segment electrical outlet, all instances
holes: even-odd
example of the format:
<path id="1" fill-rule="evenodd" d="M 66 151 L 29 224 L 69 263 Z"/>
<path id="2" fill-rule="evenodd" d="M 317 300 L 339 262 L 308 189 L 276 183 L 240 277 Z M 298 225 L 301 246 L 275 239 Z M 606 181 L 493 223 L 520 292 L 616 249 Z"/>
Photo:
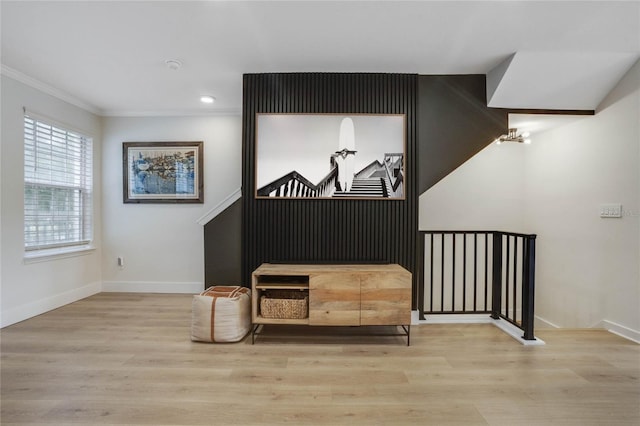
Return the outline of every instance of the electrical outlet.
<path id="1" fill-rule="evenodd" d="M 622 218 L 622 204 L 600 204 L 600 218 Z"/>

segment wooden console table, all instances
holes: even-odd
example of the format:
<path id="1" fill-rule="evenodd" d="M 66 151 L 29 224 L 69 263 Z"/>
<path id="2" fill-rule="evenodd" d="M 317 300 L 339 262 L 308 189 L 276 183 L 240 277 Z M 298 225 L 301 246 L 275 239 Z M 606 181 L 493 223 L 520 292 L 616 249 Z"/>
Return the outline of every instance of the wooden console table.
<path id="1" fill-rule="evenodd" d="M 338 265 L 319 264 L 315 265 L 303 264 L 268 264 L 264 263 L 252 273 L 252 344 L 260 327 L 265 324 L 295 324 L 315 326 L 401 326 L 407 338 L 407 345 L 410 344 L 411 305 L 411 292 L 412 284 L 411 273 L 397 264 L 352 264 Z M 306 293 L 308 297 L 308 318 L 265 318 L 260 313 L 260 297 L 271 290 L 287 290 Z"/>

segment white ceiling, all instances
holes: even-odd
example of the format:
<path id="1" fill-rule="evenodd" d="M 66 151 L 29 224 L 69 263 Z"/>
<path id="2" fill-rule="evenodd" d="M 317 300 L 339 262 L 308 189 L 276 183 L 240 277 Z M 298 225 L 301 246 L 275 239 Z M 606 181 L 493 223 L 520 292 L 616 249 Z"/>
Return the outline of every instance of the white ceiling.
<path id="1" fill-rule="evenodd" d="M 1 72 L 56 94 L 101 115 L 156 115 L 240 112 L 242 106 L 242 73 L 287 72 L 387 72 L 433 74 L 488 74 L 499 77 L 492 93 L 496 106 L 517 107 L 534 100 L 524 108 L 557 108 L 559 95 L 571 109 L 593 109 L 640 55 L 640 1 L 588 1 L 584 2 L 470 1 L 251 1 L 1 1 Z M 201 105 L 198 98 L 205 93 L 218 98 L 212 106 Z M 171 58 L 184 63 L 180 70 L 170 70 L 164 63 Z M 515 54 L 518 61 L 508 61 Z"/>

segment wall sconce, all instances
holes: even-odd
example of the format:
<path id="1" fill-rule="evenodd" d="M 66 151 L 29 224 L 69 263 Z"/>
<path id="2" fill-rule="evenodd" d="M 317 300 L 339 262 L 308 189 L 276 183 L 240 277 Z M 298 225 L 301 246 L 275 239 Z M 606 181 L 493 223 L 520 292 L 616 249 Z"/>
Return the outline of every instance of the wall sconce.
<path id="1" fill-rule="evenodd" d="M 500 136 L 499 138 L 494 141 L 498 145 L 504 142 L 514 142 L 519 143 L 530 144 L 531 140 L 527 138 L 530 136 L 529 132 L 525 132 L 521 134 L 517 134 L 517 128 L 508 128 L 508 134 Z"/>

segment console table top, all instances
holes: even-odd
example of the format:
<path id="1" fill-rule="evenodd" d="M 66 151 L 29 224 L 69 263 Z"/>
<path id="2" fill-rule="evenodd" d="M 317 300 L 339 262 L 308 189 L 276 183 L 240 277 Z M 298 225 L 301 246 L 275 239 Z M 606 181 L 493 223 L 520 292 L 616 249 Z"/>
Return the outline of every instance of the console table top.
<path id="1" fill-rule="evenodd" d="M 264 263 L 253 272 L 257 275 L 271 275 L 275 274 L 282 275 L 301 275 L 315 273 L 342 272 L 389 272 L 402 273 L 403 271 L 409 274 L 411 273 L 398 264 L 278 264 Z"/>

